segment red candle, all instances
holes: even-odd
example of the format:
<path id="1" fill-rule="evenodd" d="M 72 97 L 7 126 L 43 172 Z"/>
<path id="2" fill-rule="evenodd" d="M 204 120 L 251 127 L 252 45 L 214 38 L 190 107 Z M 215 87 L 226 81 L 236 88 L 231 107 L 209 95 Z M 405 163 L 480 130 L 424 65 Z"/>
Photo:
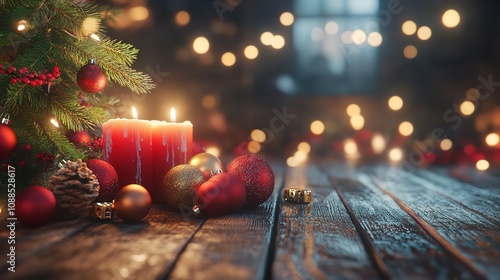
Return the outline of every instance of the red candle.
<path id="1" fill-rule="evenodd" d="M 144 186 L 150 193 L 153 189 L 152 178 L 153 171 L 152 166 L 152 158 L 153 154 L 152 147 L 152 128 L 149 121 L 137 119 L 137 114 L 134 107 L 133 110 L 134 119 L 112 119 L 103 124 L 103 159 L 111 164 L 117 172 L 121 186 L 135 183 Z"/>
<path id="2" fill-rule="evenodd" d="M 172 122 L 138 120 L 136 114 L 133 119 L 113 119 L 103 124 L 103 159 L 109 162 L 117 171 L 121 186 L 134 183 L 144 186 L 150 193 L 154 202 L 163 203 L 161 189 L 164 175 L 174 166 L 185 163 L 191 158 L 193 137 L 193 125 L 188 121 L 181 123 L 175 123 L 175 113 L 173 109 Z"/>
<path id="3" fill-rule="evenodd" d="M 192 156 L 193 128 L 191 122 L 187 121 L 180 123 L 175 123 L 175 111 L 172 107 L 171 116 L 171 122 L 159 121 L 152 121 L 152 133 L 153 157 L 153 194 L 152 196 L 153 202 L 160 203 L 165 203 L 161 189 L 164 176 L 171 168 L 177 165 L 187 163 Z"/>

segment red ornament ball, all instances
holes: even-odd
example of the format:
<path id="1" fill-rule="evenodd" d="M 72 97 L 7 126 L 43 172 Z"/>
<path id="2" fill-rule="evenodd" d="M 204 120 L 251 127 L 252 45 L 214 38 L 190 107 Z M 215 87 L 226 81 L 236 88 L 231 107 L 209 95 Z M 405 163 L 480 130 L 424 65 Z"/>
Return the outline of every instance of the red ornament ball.
<path id="1" fill-rule="evenodd" d="M 98 159 L 91 159 L 86 161 L 87 166 L 96 176 L 99 182 L 100 187 L 99 194 L 95 201 L 105 202 L 109 202 L 113 200 L 116 196 L 120 188 L 118 175 L 114 167 L 106 161 Z"/>
<path id="2" fill-rule="evenodd" d="M 45 224 L 50 221 L 54 214 L 56 209 L 56 199 L 51 191 L 41 186 L 31 186 L 20 192 L 16 197 L 16 217 L 21 224 L 30 227 L 37 227 Z"/>
<path id="3" fill-rule="evenodd" d="M 82 130 L 83 131 L 78 131 L 69 133 L 68 136 L 68 137 L 72 143 L 77 144 L 90 145 L 91 141 L 91 137 L 90 136 L 87 132 Z"/>
<path id="4" fill-rule="evenodd" d="M 91 61 L 90 63 L 81 67 L 77 74 L 77 82 L 80 88 L 84 91 L 90 93 L 97 93 L 103 90 L 107 83 L 107 78 L 104 72 L 98 65 Z"/>
<path id="5" fill-rule="evenodd" d="M 212 177 L 206 182 L 201 185 L 196 194 L 195 198 L 195 202 L 201 212 L 210 217 L 220 216 L 236 212 L 244 205 L 246 198 L 246 190 L 245 186 L 239 177 L 237 176 L 226 173 L 218 174 Z"/>
<path id="6" fill-rule="evenodd" d="M 250 154 L 237 157 L 227 166 L 226 171 L 227 173 L 239 176 L 246 188 L 246 198 L 245 205 L 250 207 L 259 205 L 263 203 L 272 195 L 274 188 L 274 175 L 272 169 L 266 161 L 256 155 Z"/>
<path id="7" fill-rule="evenodd" d="M 12 128 L 5 124 L 0 124 L 0 160 L 4 160 L 10 157 L 14 151 L 15 148 L 17 144 L 17 137 L 15 133 L 12 129 Z"/>
<path id="8" fill-rule="evenodd" d="M 151 198 L 149 193 L 143 186 L 136 184 L 129 184 L 121 189 L 116 196 L 114 203 L 114 210 L 117 216 L 122 219 L 126 222 L 138 222 L 142 220 L 149 212 L 151 208 Z"/>

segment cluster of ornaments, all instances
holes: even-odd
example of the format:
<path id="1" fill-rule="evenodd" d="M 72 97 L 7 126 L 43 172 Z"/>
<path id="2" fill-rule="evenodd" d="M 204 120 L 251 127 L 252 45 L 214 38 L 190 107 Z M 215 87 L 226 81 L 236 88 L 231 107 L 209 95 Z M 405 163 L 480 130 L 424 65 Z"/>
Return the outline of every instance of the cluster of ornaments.
<path id="1" fill-rule="evenodd" d="M 224 173 L 224 167 L 218 158 L 208 153 L 202 153 L 192 157 L 188 164 L 182 164 L 173 168 L 165 175 L 161 191 L 166 204 L 172 209 L 185 213 L 186 209 L 193 209 L 195 214 L 203 213 L 207 216 L 212 217 L 233 213 L 244 207 L 253 207 L 262 204 L 272 195 L 274 188 L 274 175 L 272 169 L 266 161 L 255 155 L 246 155 L 238 157 L 229 163 Z"/>
<path id="2" fill-rule="evenodd" d="M 55 216 L 59 218 L 75 218 L 92 216 L 101 219 L 111 219 L 116 216 L 126 222 L 139 222 L 149 214 L 153 200 L 146 188 L 137 184 L 131 184 L 120 187 L 118 176 L 112 165 L 100 159 L 92 159 L 85 161 L 67 162 L 49 179 L 49 187 L 35 186 L 28 187 L 18 194 L 16 201 L 17 205 L 16 216 L 21 224 L 30 227 L 36 227 L 45 224 Z M 274 188 L 274 176 L 272 170 L 266 161 L 255 155 L 246 155 L 235 158 L 225 169 L 219 158 L 207 153 L 202 153 L 194 156 L 188 163 L 176 166 L 166 173 L 161 187 L 155 197 L 155 202 L 165 204 L 173 210 L 182 212 L 189 211 L 197 215 L 201 213 L 209 217 L 214 217 L 234 213 L 244 207 L 252 207 L 262 204 L 272 195 Z"/>

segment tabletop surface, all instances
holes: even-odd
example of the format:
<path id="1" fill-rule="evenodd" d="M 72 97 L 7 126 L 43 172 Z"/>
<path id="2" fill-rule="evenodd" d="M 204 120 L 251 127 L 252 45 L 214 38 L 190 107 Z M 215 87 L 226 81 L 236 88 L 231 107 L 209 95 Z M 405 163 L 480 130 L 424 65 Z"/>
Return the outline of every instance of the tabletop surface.
<path id="1" fill-rule="evenodd" d="M 279 161 L 270 161 L 275 174 L 275 191 L 270 199 L 259 207 L 240 210 L 238 213 L 217 218 L 187 217 L 158 205 L 154 206 L 144 222 L 132 224 L 123 223 L 119 220 L 105 221 L 78 220 L 54 222 L 37 229 L 16 228 L 16 262 L 15 273 L 7 271 L 8 233 L 3 226 L 0 235 L 1 269 L 0 279 L 340 279 L 500 279 L 500 180 L 495 174 L 478 172 L 470 168 L 442 167 L 409 170 L 386 165 L 351 166 L 344 163 L 310 162 L 298 167 L 287 167 Z M 313 201 L 309 204 L 294 204 L 282 201 L 282 190 L 287 187 L 302 187 L 313 191 Z"/>

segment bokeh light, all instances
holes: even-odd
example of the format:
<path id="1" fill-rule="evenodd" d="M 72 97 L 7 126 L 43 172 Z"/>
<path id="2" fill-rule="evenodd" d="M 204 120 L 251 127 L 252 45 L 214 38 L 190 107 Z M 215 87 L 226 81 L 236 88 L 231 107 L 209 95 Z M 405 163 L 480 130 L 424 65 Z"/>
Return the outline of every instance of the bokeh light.
<path id="1" fill-rule="evenodd" d="M 284 47 L 285 45 L 285 40 L 283 36 L 279 35 L 275 35 L 272 40 L 271 46 L 276 49 L 280 49 Z"/>
<path id="2" fill-rule="evenodd" d="M 233 53 L 229 52 L 225 52 L 221 57 L 221 61 L 225 66 L 229 67 L 233 66 L 236 62 L 236 57 Z"/>
<path id="3" fill-rule="evenodd" d="M 204 37 L 199 37 L 195 39 L 193 43 L 193 48 L 196 53 L 201 54 L 207 53 L 209 51 L 210 45 L 208 39 Z"/>
<path id="4" fill-rule="evenodd" d="M 378 32 L 373 32 L 368 35 L 368 39 L 367 40 L 369 45 L 374 46 L 372 47 L 377 47 L 381 45 L 383 41 L 383 39 L 382 35 Z"/>
<path id="5" fill-rule="evenodd" d="M 344 44 L 351 44 L 353 43 L 352 38 L 352 31 L 346 30 L 348 31 L 344 31 L 341 36 L 341 39 Z"/>
<path id="6" fill-rule="evenodd" d="M 485 137 L 485 141 L 488 146 L 493 146 L 491 147 L 498 145 L 499 141 L 500 143 L 500 138 L 498 134 L 496 133 L 490 133 Z"/>
<path id="7" fill-rule="evenodd" d="M 210 146 L 212 147 L 207 147 L 206 149 L 206 153 L 208 153 L 213 155 L 217 157 L 221 157 L 220 156 L 221 153 L 219 148 L 218 147 Z"/>
<path id="8" fill-rule="evenodd" d="M 190 15 L 188 12 L 184 11 L 180 11 L 176 14 L 175 19 L 175 23 L 180 26 L 184 26 L 188 24 L 190 21 Z"/>
<path id="9" fill-rule="evenodd" d="M 489 169 L 490 165 L 488 161 L 484 159 L 482 159 L 476 162 L 476 166 L 477 170 L 481 171 L 485 171 Z"/>
<path id="10" fill-rule="evenodd" d="M 441 150 L 446 151 L 447 151 L 451 149 L 453 145 L 453 142 L 449 139 L 445 139 L 440 142 L 440 146 Z"/>
<path id="11" fill-rule="evenodd" d="M 416 57 L 418 52 L 416 47 L 412 45 L 409 45 L 405 47 L 403 52 L 406 59 L 412 59 Z"/>
<path id="12" fill-rule="evenodd" d="M 409 122 L 407 121 L 405 121 L 401 123 L 398 128 L 399 133 L 404 136 L 409 136 L 413 133 L 414 129 L 413 125 Z"/>
<path id="13" fill-rule="evenodd" d="M 334 35 L 338 33 L 339 29 L 339 27 L 337 23 L 333 21 L 329 21 L 325 26 L 325 32 L 329 35 Z"/>
<path id="14" fill-rule="evenodd" d="M 146 7 L 142 6 L 135 6 L 137 7 L 132 7 L 128 12 L 129 18 L 133 21 L 141 21 L 146 20 L 149 16 L 149 11 Z"/>
<path id="15" fill-rule="evenodd" d="M 351 125 L 354 130 L 360 130 L 364 127 L 365 121 L 363 116 L 361 115 L 355 115 L 351 117 L 350 120 Z"/>
<path id="16" fill-rule="evenodd" d="M 255 129 L 251 132 L 250 136 L 252 140 L 257 142 L 262 143 L 266 141 L 266 136 L 265 132 L 259 129 Z"/>
<path id="17" fill-rule="evenodd" d="M 216 105 L 216 99 L 213 95 L 209 94 L 204 96 L 203 95 L 201 102 L 202 102 L 202 106 L 206 109 L 213 109 Z"/>
<path id="18" fill-rule="evenodd" d="M 474 113 L 475 109 L 475 104 L 470 101 L 464 101 L 460 106 L 460 111 L 464 116 L 468 116 Z"/>
<path id="19" fill-rule="evenodd" d="M 346 111 L 348 116 L 352 117 L 361 113 L 361 109 L 360 109 L 359 105 L 355 104 L 351 104 L 347 106 Z"/>
<path id="20" fill-rule="evenodd" d="M 386 146 L 386 141 L 382 134 L 378 133 L 374 133 L 371 141 L 371 145 L 373 150 L 375 154 L 379 154 L 383 152 L 385 150 Z"/>
<path id="21" fill-rule="evenodd" d="M 409 36 L 414 35 L 417 30 L 417 26 L 414 21 L 409 20 L 407 21 L 405 21 L 402 26 L 402 30 L 404 34 Z"/>
<path id="22" fill-rule="evenodd" d="M 292 13 L 288 12 L 285 12 L 281 14 L 280 19 L 281 24 L 285 26 L 289 26 L 293 24 L 294 20 L 294 17 Z"/>
<path id="23" fill-rule="evenodd" d="M 320 40 L 324 39 L 324 32 L 322 28 L 316 27 L 311 32 L 311 39 L 314 41 L 322 41 Z"/>
<path id="24" fill-rule="evenodd" d="M 389 154 L 389 159 L 393 162 L 397 162 L 401 161 L 403 157 L 403 153 L 402 149 L 398 148 L 394 148 L 390 150 L 388 156 Z"/>
<path id="25" fill-rule="evenodd" d="M 305 151 L 303 152 L 309 153 L 311 151 L 311 147 L 309 143 L 306 142 L 302 142 L 298 144 L 297 149 L 300 151 Z"/>
<path id="26" fill-rule="evenodd" d="M 324 132 L 325 128 L 325 127 L 323 122 L 319 120 L 316 120 L 311 123 L 310 128 L 311 132 L 316 135 L 320 135 Z"/>
<path id="27" fill-rule="evenodd" d="M 390 109 L 396 111 L 400 110 L 403 106 L 404 103 L 403 102 L 402 98 L 398 96 L 391 96 L 388 101 L 388 105 Z"/>
<path id="28" fill-rule="evenodd" d="M 358 154 L 358 147 L 356 143 L 353 139 L 349 138 L 345 140 L 343 144 L 344 144 L 344 153 L 349 156 L 350 154 L 350 156 Z"/>
<path id="29" fill-rule="evenodd" d="M 297 158 L 293 157 L 289 157 L 286 162 L 289 167 L 294 167 L 298 166 L 300 162 L 299 161 Z"/>
<path id="30" fill-rule="evenodd" d="M 270 32 L 265 32 L 261 35 L 260 39 L 263 45 L 270 46 L 273 42 L 274 35 Z"/>
<path id="31" fill-rule="evenodd" d="M 417 35 L 420 40 L 425 40 L 423 41 L 430 39 L 431 35 L 432 37 L 432 32 L 430 28 L 426 26 L 422 26 L 418 29 L 417 34 Z"/>
<path id="32" fill-rule="evenodd" d="M 457 26 L 460 22 L 460 15 L 457 11 L 453 9 L 448 9 L 442 16 L 442 22 L 445 27 L 449 28 L 453 28 Z"/>
<path id="33" fill-rule="evenodd" d="M 256 46 L 252 45 L 248 45 L 244 50 L 244 54 L 246 58 L 252 60 L 258 57 L 259 52 Z"/>
<path id="34" fill-rule="evenodd" d="M 359 29 L 356 29 L 352 34 L 352 40 L 355 44 L 359 45 L 363 44 L 366 40 L 366 36 L 365 32 Z"/>
<path id="35" fill-rule="evenodd" d="M 261 150 L 261 144 L 258 142 L 254 141 L 250 141 L 247 148 L 249 152 L 254 154 L 260 152 Z"/>

